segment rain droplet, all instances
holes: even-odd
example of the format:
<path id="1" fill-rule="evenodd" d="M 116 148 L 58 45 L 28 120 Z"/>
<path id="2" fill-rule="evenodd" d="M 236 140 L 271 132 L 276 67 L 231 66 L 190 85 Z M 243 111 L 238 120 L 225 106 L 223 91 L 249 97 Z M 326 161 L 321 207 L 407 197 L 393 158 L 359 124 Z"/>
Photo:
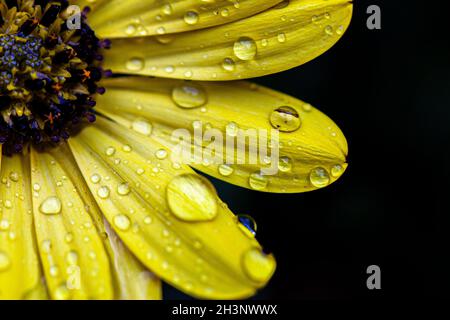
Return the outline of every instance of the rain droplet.
<path id="1" fill-rule="evenodd" d="M 271 113 L 270 118 L 271 125 L 275 128 L 283 132 L 293 132 L 299 129 L 301 125 L 301 120 L 298 112 L 293 108 L 289 106 L 283 106 L 276 109 Z"/>
<path id="2" fill-rule="evenodd" d="M 318 188 L 322 188 L 328 186 L 330 182 L 330 177 L 326 169 L 321 167 L 316 167 L 318 168 L 313 169 L 310 174 L 310 181 L 312 185 Z"/>
<path id="3" fill-rule="evenodd" d="M 175 87 L 172 91 L 172 98 L 175 103 L 180 107 L 185 108 L 195 108 L 203 106 L 207 101 L 207 97 L 206 93 L 203 88 L 197 85 L 193 85 L 189 84 L 190 85 L 183 85 Z"/>
<path id="4" fill-rule="evenodd" d="M 268 182 L 269 182 L 267 177 L 264 176 L 259 173 L 254 173 L 250 175 L 249 180 L 249 184 L 253 190 L 263 190 L 267 188 Z"/>
<path id="5" fill-rule="evenodd" d="M 40 212 L 47 215 L 55 215 L 60 213 L 62 209 L 62 205 L 60 200 L 59 198 L 55 196 L 51 196 L 44 200 L 41 204 L 39 208 Z"/>
<path id="6" fill-rule="evenodd" d="M 267 255 L 261 252 L 260 249 L 254 248 L 246 252 L 243 257 L 243 266 L 246 273 L 249 277 L 251 279 L 254 281 L 263 283 L 268 281 L 272 275 L 275 270 L 276 266 L 275 259 L 271 255 Z"/>
<path id="7" fill-rule="evenodd" d="M 114 224 L 118 229 L 122 231 L 126 231 L 130 229 L 131 223 L 130 219 L 125 215 L 123 214 L 118 214 L 120 215 L 116 215 L 113 220 Z"/>
<path id="8" fill-rule="evenodd" d="M 254 59 L 257 53 L 257 46 L 254 40 L 248 37 L 240 37 L 234 44 L 233 50 L 236 57 L 242 60 L 250 60 Z"/>
<path id="9" fill-rule="evenodd" d="M 216 217 L 218 209 L 216 191 L 210 182 L 204 178 L 193 174 L 185 174 L 176 177 L 171 181 L 167 187 L 167 199 L 168 205 L 172 213 L 178 218 L 184 221 L 188 221 L 192 222 L 213 220 Z"/>

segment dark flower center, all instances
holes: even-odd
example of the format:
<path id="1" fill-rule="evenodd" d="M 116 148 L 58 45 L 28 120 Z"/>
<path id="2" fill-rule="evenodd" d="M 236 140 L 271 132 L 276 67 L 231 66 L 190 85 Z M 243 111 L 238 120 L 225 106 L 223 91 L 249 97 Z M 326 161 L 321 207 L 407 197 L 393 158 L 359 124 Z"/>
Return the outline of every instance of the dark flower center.
<path id="1" fill-rule="evenodd" d="M 109 48 L 110 42 L 106 40 L 100 41 L 86 23 L 86 18 L 89 8 L 85 8 L 78 17 L 66 1 L 42 0 L 0 0 L 0 143 L 3 147 L 3 154 L 8 155 L 22 152 L 26 146 L 32 143 L 40 147 L 54 146 L 62 140 L 66 140 L 84 123 L 91 123 L 95 121 L 95 94 L 103 94 L 105 89 L 97 85 L 102 78 L 111 74 L 101 68 L 102 55 L 101 50 Z"/>

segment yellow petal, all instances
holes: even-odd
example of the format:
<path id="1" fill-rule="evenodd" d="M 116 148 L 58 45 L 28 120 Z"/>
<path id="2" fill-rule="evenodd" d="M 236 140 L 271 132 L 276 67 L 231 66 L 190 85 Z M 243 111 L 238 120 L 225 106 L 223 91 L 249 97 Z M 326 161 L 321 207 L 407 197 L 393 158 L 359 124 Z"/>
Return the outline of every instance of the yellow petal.
<path id="1" fill-rule="evenodd" d="M 134 257 L 134 256 L 124 244 L 107 222 L 106 226 L 111 252 L 111 258 L 116 280 L 116 298 L 122 300 L 162 300 L 162 285 L 160 280 Z"/>
<path id="2" fill-rule="evenodd" d="M 262 254 L 259 243 L 241 230 L 235 217 L 220 200 L 209 183 L 196 174 L 188 166 L 171 164 L 169 153 L 163 157 L 161 145 L 132 131 L 100 117 L 95 126 L 87 127 L 69 141 L 71 149 L 95 199 L 113 228 L 131 251 L 151 270 L 165 281 L 193 296 L 205 298 L 235 298 L 248 297 L 269 280 L 276 267 L 273 257 Z M 206 208 L 199 203 L 217 207 L 215 216 L 205 215 Z M 185 203 L 173 202 L 181 192 L 190 194 Z M 198 219 L 192 219 L 188 222 L 180 218 L 185 213 L 196 214 Z M 141 132 L 149 134 L 152 128 L 140 123 Z M 94 183 L 90 177 L 97 175 L 102 178 L 99 183 Z"/>
<path id="3" fill-rule="evenodd" d="M 290 193 L 310 191 L 327 186 L 337 180 L 347 168 L 346 159 L 348 149 L 346 139 L 335 123 L 322 113 L 308 104 L 294 98 L 263 87 L 245 82 L 207 83 L 184 82 L 179 80 L 170 80 L 139 78 L 110 79 L 102 84 L 107 87 L 107 94 L 98 98 L 98 111 L 126 126 L 140 132 L 139 123 L 145 121 L 153 125 L 153 134 L 151 139 L 155 139 L 169 148 L 179 150 L 180 143 L 177 137 L 185 128 L 189 136 L 184 141 L 190 145 L 197 141 L 197 146 L 192 152 L 193 161 L 189 162 L 195 168 L 219 179 L 241 186 L 261 191 Z M 224 143 L 213 144 L 211 138 L 218 135 Z"/>
<path id="4" fill-rule="evenodd" d="M 111 277 L 108 258 L 101 240 L 90 214 L 90 210 L 97 209 L 89 205 L 87 198 L 87 190 L 70 154 L 61 147 L 44 153 L 31 150 L 31 176 L 33 191 L 33 208 L 38 246 L 50 296 L 54 299 L 109 299 L 113 297 Z"/>
<path id="5" fill-rule="evenodd" d="M 39 298 L 39 292 L 45 292 L 41 283 L 41 274 L 38 256 L 35 243 L 35 239 L 33 227 L 30 184 L 29 157 L 24 155 L 22 156 L 16 155 L 12 157 L 3 157 L 3 163 L 0 177 L 2 180 L 0 186 L 0 299 L 23 299 L 30 298 L 35 299 Z"/>
<path id="6" fill-rule="evenodd" d="M 156 76 L 161 77 L 211 81 L 241 79 L 266 75 L 286 70 L 305 63 L 324 53 L 338 41 L 349 25 L 352 14 L 352 3 L 348 0 L 292 0 L 285 6 L 280 5 L 253 16 L 224 25 L 207 29 L 177 34 L 169 41 L 160 41 L 156 38 L 147 37 L 132 39 L 118 39 L 113 42 L 112 49 L 106 52 L 105 65 L 115 72 Z"/>
<path id="7" fill-rule="evenodd" d="M 110 0 L 89 16 L 89 23 L 99 36 L 108 38 L 135 37 L 150 35 L 161 35 L 179 32 L 190 31 L 223 24 L 243 18 L 265 10 L 280 2 L 282 0 L 242 0 L 238 1 L 220 0 L 213 1 L 181 0 L 168 1 L 152 0 L 145 1 L 139 0 Z"/>

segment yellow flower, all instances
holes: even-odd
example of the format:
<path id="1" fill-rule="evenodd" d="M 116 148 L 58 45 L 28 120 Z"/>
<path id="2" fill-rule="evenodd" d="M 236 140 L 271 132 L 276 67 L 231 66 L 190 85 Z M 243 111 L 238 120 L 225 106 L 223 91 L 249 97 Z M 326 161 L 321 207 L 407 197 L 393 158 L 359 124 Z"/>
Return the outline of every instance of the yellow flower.
<path id="1" fill-rule="evenodd" d="M 201 0 L 146 1 L 138 0 L 88 0 L 70 1 L 82 8 L 90 5 L 91 11 L 84 10 L 77 29 L 77 7 L 67 7 L 66 1 L 0 0 L 0 140 L 2 144 L 0 198 L 0 299 L 161 299 L 161 280 L 195 297 L 225 299 L 250 297 L 270 280 L 276 266 L 274 256 L 263 252 L 255 237 L 250 218 L 235 216 L 219 198 L 213 186 L 191 168 L 236 185 L 264 192 L 292 193 L 310 191 L 330 185 L 342 175 L 346 168 L 347 143 L 341 131 L 329 118 L 307 103 L 249 82 L 223 82 L 272 74 L 298 66 L 320 55 L 336 43 L 351 22 L 352 2 L 347 0 Z M 173 156 L 180 150 L 191 152 L 188 159 Z M 238 150 L 239 142 L 243 142 L 244 150 Z"/>

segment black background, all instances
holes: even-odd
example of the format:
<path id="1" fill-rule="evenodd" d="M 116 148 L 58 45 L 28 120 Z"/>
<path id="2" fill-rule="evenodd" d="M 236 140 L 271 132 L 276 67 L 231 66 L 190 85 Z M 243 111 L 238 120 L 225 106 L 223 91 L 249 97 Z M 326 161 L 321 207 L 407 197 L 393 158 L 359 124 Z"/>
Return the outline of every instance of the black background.
<path id="1" fill-rule="evenodd" d="M 356 1 L 354 3 L 354 16 L 349 30 L 338 44 L 326 53 L 313 61 L 295 69 L 255 80 L 260 83 L 311 103 L 332 118 L 342 129 L 349 143 L 349 167 L 345 175 L 335 184 L 325 189 L 305 194 L 285 195 L 259 193 L 214 181 L 221 197 L 235 213 L 250 214 L 258 221 L 258 240 L 277 256 L 278 269 L 271 283 L 255 297 L 259 299 L 333 299 L 385 297 L 395 298 L 414 297 L 450 297 L 449 229 L 450 114 L 449 21 L 438 16 L 446 9 L 424 1 Z M 366 286 L 366 268 L 373 263 L 381 267 L 381 291 L 369 291 Z M 382 12 L 382 30 L 368 30 L 366 9 L 371 4 L 380 5 Z M 164 295 L 170 299 L 187 297 L 166 286 Z"/>

